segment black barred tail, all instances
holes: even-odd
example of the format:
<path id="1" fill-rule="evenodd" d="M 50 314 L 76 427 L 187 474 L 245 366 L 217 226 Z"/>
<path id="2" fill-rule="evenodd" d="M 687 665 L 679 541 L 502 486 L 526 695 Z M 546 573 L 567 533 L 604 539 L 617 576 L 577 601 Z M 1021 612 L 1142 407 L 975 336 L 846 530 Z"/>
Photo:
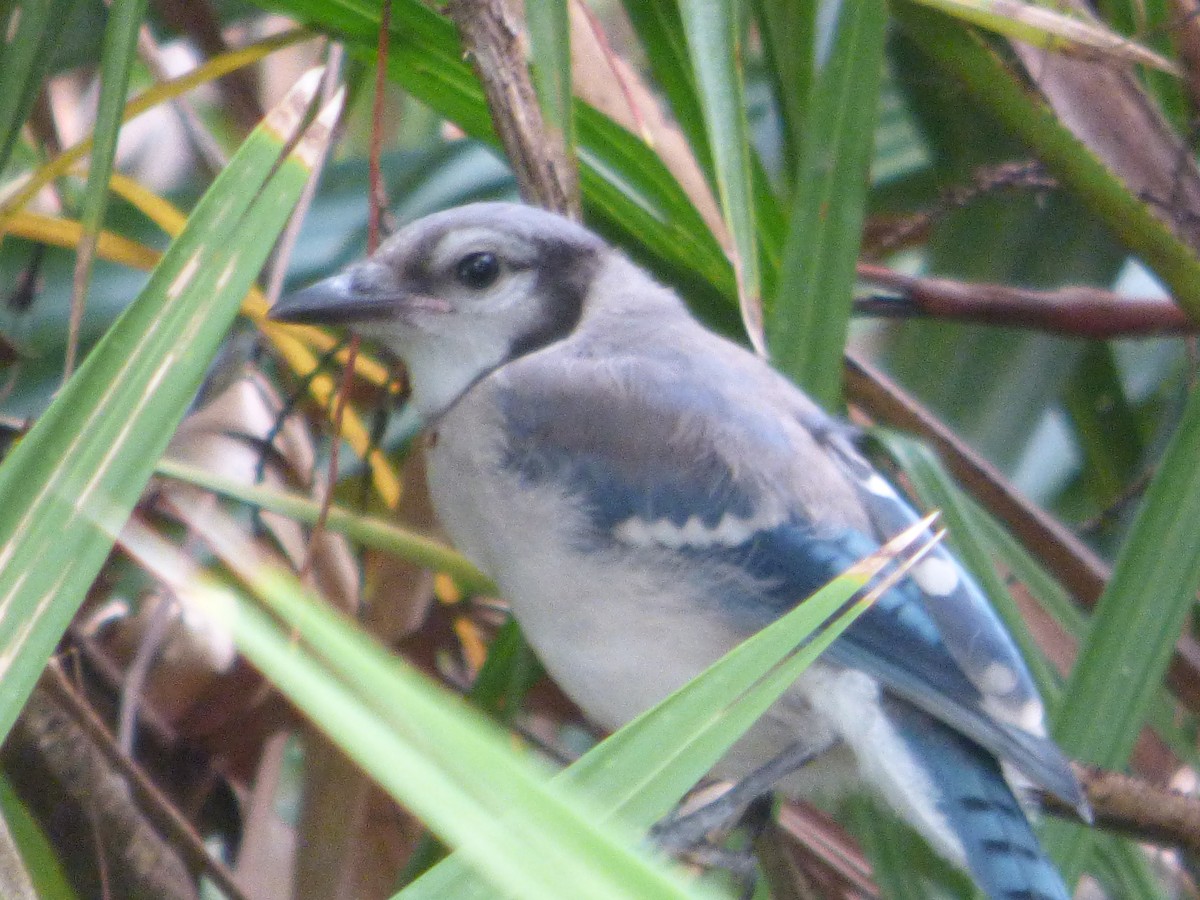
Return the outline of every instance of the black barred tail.
<path id="1" fill-rule="evenodd" d="M 961 844 L 966 866 L 981 889 L 993 900 L 1069 900 L 1070 895 L 1057 870 L 1045 854 L 1027 818 L 994 757 L 973 742 L 920 711 L 903 703 L 888 711 L 916 759 L 921 760 L 941 794 L 935 803 L 957 841 Z"/>

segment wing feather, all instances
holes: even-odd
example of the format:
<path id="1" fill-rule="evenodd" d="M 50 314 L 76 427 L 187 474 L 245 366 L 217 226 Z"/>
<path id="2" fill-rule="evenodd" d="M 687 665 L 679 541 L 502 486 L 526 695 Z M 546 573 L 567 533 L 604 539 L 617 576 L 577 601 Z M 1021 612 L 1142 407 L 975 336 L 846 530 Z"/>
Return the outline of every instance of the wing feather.
<path id="1" fill-rule="evenodd" d="M 733 570 L 750 578 L 718 580 L 728 594 L 715 601 L 744 634 L 760 628 L 879 546 L 880 542 L 918 519 L 915 512 L 853 448 L 844 426 L 829 418 L 774 372 L 745 371 L 759 361 L 736 354 L 717 357 L 702 369 L 692 362 L 696 354 L 640 356 L 546 356 L 509 367 L 501 382 L 500 405 L 511 440 L 504 461 L 524 479 L 560 483 L 587 501 L 589 531 L 577 540 L 693 557 L 698 571 Z M 1083 803 L 1079 787 L 1062 753 L 1045 736 L 1041 701 L 1018 651 L 976 584 L 947 550 L 938 548 L 917 571 L 882 598 L 829 651 L 834 661 L 869 672 L 890 692 L 955 728 L 1015 767 L 1036 784 L 1078 806 Z"/>

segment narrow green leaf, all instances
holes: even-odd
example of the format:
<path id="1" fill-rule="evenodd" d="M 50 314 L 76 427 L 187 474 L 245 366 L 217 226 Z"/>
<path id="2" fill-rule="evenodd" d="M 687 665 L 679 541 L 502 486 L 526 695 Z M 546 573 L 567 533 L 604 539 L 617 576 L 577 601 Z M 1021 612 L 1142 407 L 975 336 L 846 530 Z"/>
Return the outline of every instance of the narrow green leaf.
<path id="1" fill-rule="evenodd" d="M 1120 499 L 1139 473 L 1144 449 L 1142 435 L 1134 412 L 1126 397 L 1112 349 L 1107 343 L 1094 342 L 1087 347 L 1068 385 L 1064 404 L 1086 461 L 1085 484 L 1095 509 L 1105 509 Z"/>
<path id="2" fill-rule="evenodd" d="M 743 57 L 736 3 L 732 0 L 682 0 L 680 11 L 698 94 L 712 153 L 713 171 L 724 218 L 736 248 L 734 267 L 743 322 L 752 344 L 763 355 L 766 351 L 762 319 L 762 296 L 755 211 L 753 200 L 751 150 L 743 91 L 741 63 Z"/>
<path id="3" fill-rule="evenodd" d="M 1196 448 L 1200 446 L 1200 391 L 1192 391 L 1177 429 L 1152 480 L 1109 583 L 1095 609 L 1092 624 L 1066 688 L 1065 701 L 1056 721 L 1056 735 L 1065 750 L 1078 758 L 1117 770 L 1125 765 L 1164 676 L 1176 640 L 1193 607 L 1200 582 L 1200 542 L 1196 541 L 1194 523 L 1200 520 L 1200 467 L 1196 466 Z M 1091 840 L 1090 832 L 1079 828 L 1068 833 L 1055 829 L 1060 858 L 1068 872 L 1077 875 L 1086 860 Z"/>
<path id="4" fill-rule="evenodd" d="M 0 814 L 17 850 L 38 897 L 44 900 L 74 900 L 78 896 L 72 889 L 64 873 L 61 862 L 52 844 L 33 815 L 13 788 L 7 777 L 0 777 Z"/>
<path id="5" fill-rule="evenodd" d="M 804 140 L 804 130 L 807 120 L 806 111 L 811 100 L 817 38 L 816 20 L 819 4 L 790 2 L 786 0 L 756 0 L 755 5 L 763 33 L 764 45 L 784 128 L 784 159 L 800 160 Z"/>
<path id="6" fill-rule="evenodd" d="M 920 529 L 910 529 L 754 636 L 750 638 L 675 693 L 635 719 L 579 759 L 560 776 L 595 799 L 606 812 L 617 814 L 626 822 L 645 828 L 665 815 L 702 776 L 865 607 L 860 603 L 832 622 L 830 618 L 893 558 L 911 549 Z M 451 856 L 399 894 L 407 900 L 448 896 L 489 896 L 477 890 L 461 861 Z"/>
<path id="7" fill-rule="evenodd" d="M 872 866 L 872 877 L 883 898 L 931 898 L 964 900 L 983 896 L 972 890 L 969 878 L 961 871 L 955 869 L 932 849 L 927 841 L 877 798 L 856 793 L 843 804 L 848 808 L 848 825 L 859 841 Z"/>
<path id="8" fill-rule="evenodd" d="M 709 319 L 728 332 L 741 332 L 734 316 L 721 317 L 731 312 L 737 288 L 730 260 L 696 210 L 655 152 L 606 116 L 577 101 L 576 122 L 579 138 L 576 150 L 581 167 L 580 177 L 588 212 L 614 238 L 624 243 L 653 268 L 666 264 L 677 277 L 667 279 L 674 283 L 699 282 L 719 295 L 722 308 L 708 307 Z M 698 290 L 687 293 L 691 301 L 702 299 Z"/>
<path id="9" fill-rule="evenodd" d="M 79 251 L 72 304 L 77 307 L 72 316 L 72 336 L 68 348 L 68 370 L 73 366 L 78 324 L 77 316 L 81 313 L 94 259 L 95 246 L 107 206 L 109 178 L 112 172 L 131 68 L 136 55 L 137 37 L 149 0 L 113 0 L 107 15 L 100 67 L 100 89 L 89 172 L 80 214 L 83 236 Z"/>
<path id="10" fill-rule="evenodd" d="M 712 151 L 689 54 L 689 49 L 678 3 L 674 0 L 626 0 L 625 9 L 646 53 L 647 62 L 673 113 L 674 118 L 713 190 L 717 189 Z M 759 246 L 761 302 L 765 309 L 775 292 L 785 221 L 769 177 L 757 155 L 748 148 L 751 171 L 751 185 L 756 227 L 755 236 Z M 746 315 L 742 314 L 740 327 L 732 328 L 723 323 L 713 323 L 718 329 L 742 339 L 746 334 Z M 689 303 L 703 315 L 709 311 L 685 290 Z"/>
<path id="11" fill-rule="evenodd" d="M 494 594 L 496 590 L 490 579 L 452 548 L 431 538 L 399 527 L 389 522 L 334 506 L 328 512 L 325 525 L 330 531 L 343 534 L 366 546 L 394 554 L 431 570 L 443 572 L 452 576 L 462 589 L 473 594 Z M 157 473 L 180 480 L 311 525 L 320 517 L 320 504 L 310 498 L 261 486 L 255 486 L 193 466 L 165 458 L 158 462 Z"/>
<path id="12" fill-rule="evenodd" d="M 646 52 L 648 63 L 669 104 L 698 164 L 705 173 L 711 188 L 715 189 L 712 153 L 688 55 L 688 47 L 676 0 L 626 0 L 625 8 Z M 759 250 L 762 303 L 765 315 L 776 290 L 785 222 L 768 175 L 756 154 L 751 153 L 751 176 Z M 694 295 L 684 291 L 693 309 L 709 318 L 709 324 L 740 339 L 746 334 L 745 314 L 739 326 L 727 325 L 722 321 L 712 322 L 712 314 Z M 792 153 L 787 151 L 784 158 L 792 158 Z"/>
<path id="13" fill-rule="evenodd" d="M 678 124 L 699 165 L 708 177 L 710 185 L 714 187 L 711 148 L 689 58 L 687 40 L 676 0 L 625 0 L 623 5 L 643 47 L 648 64 L 657 84 L 662 90 Z"/>
<path id="14" fill-rule="evenodd" d="M 489 648 L 487 657 L 470 689 L 469 698 L 474 705 L 496 717 L 499 721 L 507 723 L 515 719 L 521 708 L 525 695 L 544 674 L 543 668 L 524 638 L 516 621 L 510 617 L 498 631 Z"/>
<path id="15" fill-rule="evenodd" d="M 279 621 L 273 621 L 256 605 L 243 602 L 237 592 L 194 575 L 180 554 L 140 528 L 126 533 L 122 540 L 144 565 L 171 584 L 177 594 L 206 605 L 228 625 L 240 650 L 384 788 L 417 815 L 506 893 L 528 898 L 678 898 L 706 896 L 699 888 L 689 890 L 671 870 L 632 849 L 632 834 L 612 823 L 602 824 L 592 805 L 561 785 L 551 785 L 532 757 L 520 758 L 512 750 L 510 737 L 460 699 L 387 651 L 340 612 L 307 593 L 291 575 L 261 564 L 233 523 L 208 515 L 192 523 Z"/>
<path id="16" fill-rule="evenodd" d="M 294 134 L 317 85 L 314 76 L 303 79 L 245 143 L 196 208 L 186 230 L 166 253 L 142 292 L 108 332 L 30 432 L 0 465 L 0 605 L 0 734 L 7 733 L 50 654 L 110 550 L 112 539 L 140 494 L 168 440 L 196 390 L 245 293 L 299 195 L 311 163 L 309 141 L 302 141 L 281 167 L 280 152 Z M 324 117 L 309 131 L 326 139 L 331 122 Z"/>
<path id="17" fill-rule="evenodd" d="M 0 93 L 0 173 L 6 167 L 23 125 L 31 110 L 52 58 L 52 48 L 59 27 L 71 5 L 71 0 L 25 0 L 3 6 L 0 25 L 3 29 L 4 44 L 0 49 L 0 83 L 5 87 Z"/>
<path id="18" fill-rule="evenodd" d="M 396 664 L 376 672 L 370 683 L 407 720 L 402 728 L 396 726 L 397 716 L 386 718 L 358 692 L 345 686 L 307 656 L 295 652 L 286 633 L 249 605 L 244 605 L 234 635 L 242 652 L 307 714 L 321 722 L 329 735 L 386 789 L 464 853 L 500 887 L 519 896 L 552 900 L 566 896 L 583 898 L 686 897 L 690 893 L 663 869 L 621 846 L 621 840 L 589 821 L 589 816 L 546 787 L 505 746 L 506 736 L 473 717 L 450 695 L 424 684 L 419 688 L 429 696 L 417 698 L 417 681 L 405 686 L 395 678 Z M 309 628 L 308 633 L 335 640 L 332 630 Z M 351 648 L 331 648 L 329 653 L 363 652 L 361 644 Z M 300 617 L 288 617 L 301 628 Z"/>
<path id="19" fill-rule="evenodd" d="M 993 553 L 1038 602 L 1064 629 L 1074 639 L 1081 640 L 1088 624 L 1087 617 L 1062 585 L 1054 578 L 997 521 L 972 501 L 971 505 L 977 514 L 975 519 Z M 1044 685 L 1039 684 L 1047 699 L 1057 701 L 1061 692 L 1061 683 L 1051 691 Z"/>
<path id="20" fill-rule="evenodd" d="M 775 193 L 775 188 L 760 159 L 756 156 L 753 162 L 752 180 L 753 184 L 756 220 L 758 225 L 758 240 L 763 296 L 763 310 L 764 322 L 772 315 L 773 301 L 777 298 L 783 247 L 786 237 L 787 218 L 783 211 L 784 207 Z"/>
<path id="21" fill-rule="evenodd" d="M 1098 21 L 1055 11 L 1032 3 L 998 3 L 993 0 L 914 0 L 920 3 L 1009 38 L 1025 42 L 1052 52 L 1089 53 L 1106 57 L 1111 60 L 1143 64 L 1178 75 L 1178 66 L 1159 55 L 1106 28 Z"/>
<path id="22" fill-rule="evenodd" d="M 568 153 L 572 153 L 575 140 L 573 122 L 570 23 L 567 0 L 542 0 L 525 7 L 526 23 L 530 39 L 533 75 L 544 118 L 549 127 L 562 136 Z"/>
<path id="23" fill-rule="evenodd" d="M 882 3 L 840 4 L 836 35 L 828 59 L 818 58 L 802 132 L 802 144 L 777 294 L 768 324 L 768 338 L 776 365 L 804 388 L 828 409 L 840 406 L 842 361 L 846 339 L 876 123 L 887 9 Z"/>
<path id="24" fill-rule="evenodd" d="M 1125 900 L 1166 900 L 1171 895 L 1165 892 L 1160 881 L 1161 876 L 1154 871 L 1154 865 L 1144 849 L 1129 838 L 1097 831 L 1094 835 L 1094 846 L 1091 858 L 1094 862 L 1093 870 L 1097 873 L 1102 885 L 1109 890 L 1108 896 Z"/>

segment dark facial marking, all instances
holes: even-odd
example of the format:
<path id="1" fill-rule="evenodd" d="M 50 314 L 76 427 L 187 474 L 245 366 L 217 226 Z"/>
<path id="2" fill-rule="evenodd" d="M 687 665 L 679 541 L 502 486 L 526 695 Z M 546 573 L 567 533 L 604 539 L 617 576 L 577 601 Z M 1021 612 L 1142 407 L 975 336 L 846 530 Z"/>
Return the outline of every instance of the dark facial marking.
<path id="1" fill-rule="evenodd" d="M 582 315 L 585 299 L 599 264 L 597 248 L 566 241 L 551 240 L 542 241 L 538 248 L 538 260 L 535 290 L 543 305 L 542 314 L 533 328 L 515 338 L 510 347 L 509 359 L 517 358 L 566 337 L 574 330 Z"/>
<path id="2" fill-rule="evenodd" d="M 400 275 L 403 282 L 415 293 L 430 295 L 434 293 L 437 278 L 430 268 L 429 263 L 434 249 L 444 236 L 440 233 L 432 233 L 423 237 L 407 254 L 407 261 Z"/>

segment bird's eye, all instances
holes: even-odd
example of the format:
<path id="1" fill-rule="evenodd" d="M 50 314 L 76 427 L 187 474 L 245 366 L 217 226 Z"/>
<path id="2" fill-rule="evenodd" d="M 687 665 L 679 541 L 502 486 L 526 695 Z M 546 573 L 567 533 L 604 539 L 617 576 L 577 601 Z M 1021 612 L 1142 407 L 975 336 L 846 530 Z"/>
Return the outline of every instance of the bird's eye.
<path id="1" fill-rule="evenodd" d="M 468 288 L 475 290 L 481 290 L 491 286 L 498 279 L 500 272 L 500 263 L 496 255 L 490 252 L 482 251 L 468 254 L 459 261 L 456 267 L 456 274 L 459 281 Z"/>

